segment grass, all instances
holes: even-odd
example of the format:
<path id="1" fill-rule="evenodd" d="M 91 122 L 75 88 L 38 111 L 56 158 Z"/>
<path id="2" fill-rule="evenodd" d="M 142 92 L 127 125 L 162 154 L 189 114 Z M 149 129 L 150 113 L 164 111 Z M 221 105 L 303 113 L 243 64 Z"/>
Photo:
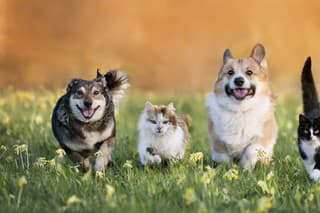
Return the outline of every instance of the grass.
<path id="1" fill-rule="evenodd" d="M 60 147 L 52 134 L 50 121 L 52 109 L 58 97 L 62 92 L 50 92 L 41 90 L 36 92 L 24 92 L 2 91 L 0 97 L 0 200 L 1 212 L 126 212 L 254 212 L 261 211 L 280 212 L 306 212 L 317 211 L 320 206 L 320 186 L 309 180 L 297 150 L 296 141 L 297 115 L 301 110 L 299 97 L 292 96 L 280 97 L 276 108 L 276 112 L 279 128 L 278 140 L 275 149 L 274 159 L 269 166 L 259 165 L 252 173 L 242 170 L 238 164 L 228 165 L 217 165 L 210 160 L 210 146 L 208 141 L 206 121 L 206 110 L 204 106 L 204 95 L 181 96 L 177 97 L 169 96 L 160 97 L 153 94 L 130 94 L 117 116 L 117 142 L 113 157 L 116 163 L 113 167 L 108 168 L 104 174 L 96 174 L 92 172 L 84 174 L 77 171 L 77 167 L 65 157 L 59 157 L 55 151 Z M 192 117 L 191 140 L 185 158 L 176 164 L 160 165 L 152 168 L 139 166 L 136 142 L 137 134 L 136 127 L 137 121 L 147 99 L 156 104 L 174 101 L 178 112 L 185 113 Z M 203 152 L 203 158 L 193 164 L 190 160 L 190 155 L 197 152 Z"/>

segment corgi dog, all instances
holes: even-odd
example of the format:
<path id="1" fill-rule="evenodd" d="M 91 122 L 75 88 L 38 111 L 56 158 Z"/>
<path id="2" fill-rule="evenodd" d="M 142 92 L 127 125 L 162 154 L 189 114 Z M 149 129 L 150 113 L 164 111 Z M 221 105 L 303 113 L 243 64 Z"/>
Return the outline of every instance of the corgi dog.
<path id="1" fill-rule="evenodd" d="M 92 80 L 72 79 L 67 87 L 66 93 L 58 101 L 54 109 L 52 117 L 52 126 L 53 132 L 60 145 L 66 152 L 70 159 L 81 164 L 85 170 L 89 170 L 91 166 L 90 161 L 90 157 L 97 151 L 101 152 L 96 159 L 94 169 L 97 171 L 102 171 L 108 163 L 111 158 L 111 154 L 114 147 L 116 136 L 116 127 L 114 111 L 124 96 L 124 92 L 129 86 L 127 74 L 122 71 L 118 70 L 108 72 L 104 75 L 100 74 L 98 69 L 96 78 Z"/>
<path id="2" fill-rule="evenodd" d="M 212 160 L 218 163 L 229 163 L 234 159 L 239 159 L 242 167 L 251 170 L 257 162 L 268 163 L 272 157 L 273 151 L 277 136 L 277 126 L 274 113 L 275 98 L 269 85 L 266 56 L 266 52 L 263 44 L 256 44 L 252 50 L 251 55 L 245 58 L 239 59 L 233 57 L 230 49 L 226 49 L 223 56 L 223 63 L 215 82 L 213 90 L 208 96 L 205 103 L 208 111 L 208 131 L 211 142 Z"/>

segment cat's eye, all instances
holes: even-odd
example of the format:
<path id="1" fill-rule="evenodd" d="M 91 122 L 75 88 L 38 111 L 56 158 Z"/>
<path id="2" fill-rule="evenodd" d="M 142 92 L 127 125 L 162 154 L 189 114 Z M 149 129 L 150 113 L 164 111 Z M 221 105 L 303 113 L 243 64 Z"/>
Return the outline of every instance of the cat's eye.
<path id="1" fill-rule="evenodd" d="M 304 134 L 308 134 L 310 132 L 308 130 L 304 130 Z"/>
<path id="2" fill-rule="evenodd" d="M 314 131 L 314 135 L 315 133 L 316 135 L 320 133 L 320 131 L 318 129 Z"/>
<path id="3" fill-rule="evenodd" d="M 149 122 L 153 123 L 151 124 L 155 124 L 158 123 L 154 120 L 149 120 Z"/>
<path id="4" fill-rule="evenodd" d="M 229 70 L 228 73 L 229 77 L 230 76 L 234 75 L 235 72 L 233 70 Z"/>
<path id="5" fill-rule="evenodd" d="M 169 121 L 165 120 L 167 121 L 163 121 L 163 124 L 168 124 Z"/>

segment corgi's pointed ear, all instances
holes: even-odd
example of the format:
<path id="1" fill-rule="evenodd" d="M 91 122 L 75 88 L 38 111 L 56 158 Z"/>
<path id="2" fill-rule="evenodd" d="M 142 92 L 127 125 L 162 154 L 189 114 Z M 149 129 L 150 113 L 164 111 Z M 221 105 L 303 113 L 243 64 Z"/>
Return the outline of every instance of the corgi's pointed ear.
<path id="1" fill-rule="evenodd" d="M 68 92 L 70 92 L 73 86 L 75 86 L 77 83 L 78 85 L 79 79 L 72 79 L 69 83 L 66 90 Z"/>
<path id="2" fill-rule="evenodd" d="M 173 103 L 171 102 L 170 102 L 167 107 L 168 107 L 169 110 L 174 111 L 176 110 Z"/>
<path id="3" fill-rule="evenodd" d="M 153 106 L 148 100 L 145 105 L 145 109 L 148 111 L 153 110 Z"/>
<path id="4" fill-rule="evenodd" d="M 262 66 L 262 67 L 267 68 L 266 53 L 264 46 L 260 43 L 259 43 L 255 45 L 252 50 L 250 58 L 251 56 L 256 62 Z"/>
<path id="5" fill-rule="evenodd" d="M 223 63 L 226 64 L 229 59 L 232 58 L 233 58 L 232 55 L 231 51 L 229 48 L 225 50 L 223 57 Z"/>
<path id="6" fill-rule="evenodd" d="M 104 77 L 103 76 L 103 74 L 102 76 L 101 71 L 99 67 L 97 70 L 97 74 L 96 78 Z"/>

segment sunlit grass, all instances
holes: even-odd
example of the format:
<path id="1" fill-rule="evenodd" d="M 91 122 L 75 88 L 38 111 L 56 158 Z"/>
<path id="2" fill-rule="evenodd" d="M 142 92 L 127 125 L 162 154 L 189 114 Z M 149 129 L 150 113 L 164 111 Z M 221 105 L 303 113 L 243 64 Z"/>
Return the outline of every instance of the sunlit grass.
<path id="1" fill-rule="evenodd" d="M 278 211 L 303 212 L 317 211 L 320 206 L 320 186 L 313 183 L 309 179 L 299 156 L 296 144 L 297 112 L 301 112 L 299 97 L 293 96 L 281 97 L 276 112 L 279 128 L 278 139 L 273 160 L 269 166 L 260 165 L 252 172 L 245 171 L 236 163 L 232 165 L 223 164 L 218 166 L 210 160 L 210 148 L 207 135 L 206 112 L 204 105 L 204 95 L 180 96 L 158 96 L 154 93 L 145 95 L 136 93 L 130 94 L 117 115 L 117 142 L 113 157 L 115 164 L 103 172 L 98 173 L 91 171 L 85 174 L 78 170 L 78 166 L 66 158 L 65 152 L 61 149 L 52 134 L 50 121 L 52 110 L 57 99 L 64 91 L 52 92 L 45 91 L 29 92 L 19 92 L 10 91 L 1 93 L 0 100 L 0 204 L 2 212 L 59 212 L 63 211 L 82 212 L 98 211 L 103 212 L 206 212 L 217 211 L 237 212 Z M 192 117 L 191 140 L 184 159 L 180 161 L 152 167 L 143 167 L 139 164 L 136 146 L 137 130 L 136 123 L 147 99 L 156 104 L 174 102 L 178 112 L 184 113 Z"/>

